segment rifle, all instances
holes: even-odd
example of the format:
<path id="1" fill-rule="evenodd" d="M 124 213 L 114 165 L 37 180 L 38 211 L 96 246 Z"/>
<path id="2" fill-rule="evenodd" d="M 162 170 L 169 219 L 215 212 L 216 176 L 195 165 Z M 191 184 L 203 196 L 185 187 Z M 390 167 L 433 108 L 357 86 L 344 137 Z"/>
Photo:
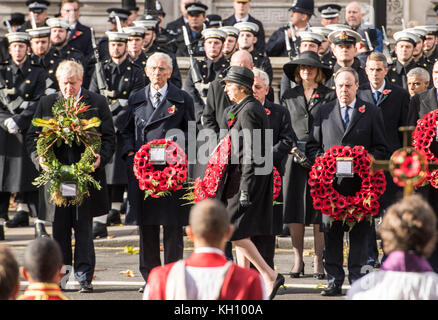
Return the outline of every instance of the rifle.
<path id="1" fill-rule="evenodd" d="M 297 39 L 296 37 L 294 28 L 291 23 L 289 23 L 289 27 L 291 34 L 293 44 L 294 48 L 294 56 L 298 55 L 299 51 L 297 44 Z"/>
<path id="2" fill-rule="evenodd" d="M 288 55 L 291 61 L 292 59 L 293 61 L 293 53 L 289 38 L 286 28 L 284 31 L 284 35 L 285 39 L 286 49 L 288 53 Z"/>
<path id="3" fill-rule="evenodd" d="M 108 98 L 113 98 L 115 94 L 114 90 L 113 92 L 108 90 L 108 86 L 105 80 L 105 76 L 103 70 L 102 64 L 100 60 L 98 47 L 96 43 L 96 40 L 93 27 L 89 29 L 91 29 L 91 34 L 92 46 L 94 54 L 94 56 L 96 60 L 95 65 L 95 69 L 98 87 L 100 94 L 103 95 Z"/>
<path id="4" fill-rule="evenodd" d="M 182 28 L 184 40 L 186 46 L 190 57 L 191 73 L 192 80 L 195 84 L 199 82 L 202 82 L 202 78 L 198 63 L 195 57 L 194 58 L 194 53 L 191 42 L 190 41 L 187 29 L 185 25 Z"/>
<path id="5" fill-rule="evenodd" d="M 382 24 L 383 45 L 383 53 L 386 58 L 388 64 L 392 64 L 393 62 L 393 60 L 390 51 L 390 43 L 387 37 L 386 31 L 384 26 Z"/>
<path id="6" fill-rule="evenodd" d="M 374 48 L 370 39 L 369 35 L 367 31 L 365 31 L 365 35 L 368 47 L 370 52 L 374 51 Z"/>

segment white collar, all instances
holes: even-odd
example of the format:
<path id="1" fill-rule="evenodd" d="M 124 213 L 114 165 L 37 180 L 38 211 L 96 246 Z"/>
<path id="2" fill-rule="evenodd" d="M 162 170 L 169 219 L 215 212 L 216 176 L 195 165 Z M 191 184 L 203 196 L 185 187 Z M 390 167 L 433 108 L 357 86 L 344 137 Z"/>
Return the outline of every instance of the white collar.
<path id="1" fill-rule="evenodd" d="M 158 91 L 159 93 L 160 91 L 161 97 L 164 97 L 166 95 L 168 87 L 168 83 L 166 81 L 166 83 L 163 87 L 158 90 L 154 89 L 151 84 L 150 89 L 150 98 L 152 99 Z"/>
<path id="2" fill-rule="evenodd" d="M 243 22 L 247 22 L 249 19 L 249 15 L 247 15 L 247 16 L 243 18 L 237 18 L 239 17 L 235 16 L 236 21 Z"/>
<path id="3" fill-rule="evenodd" d="M 217 248 L 213 247 L 199 247 L 194 250 L 195 253 L 214 253 L 222 255 L 224 255 L 224 252 L 221 250 Z"/>
<path id="4" fill-rule="evenodd" d="M 381 94 L 384 89 L 386 84 L 386 80 L 384 80 L 383 84 L 380 88 L 376 90 L 375 90 L 370 84 L 373 95 L 376 91 L 379 91 Z"/>

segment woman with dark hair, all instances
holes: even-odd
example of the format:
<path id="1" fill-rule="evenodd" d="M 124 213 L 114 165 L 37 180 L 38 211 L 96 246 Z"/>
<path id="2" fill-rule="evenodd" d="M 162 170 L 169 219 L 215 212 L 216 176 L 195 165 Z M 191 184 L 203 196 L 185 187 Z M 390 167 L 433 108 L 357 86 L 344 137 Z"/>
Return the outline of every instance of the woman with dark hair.
<path id="1" fill-rule="evenodd" d="M 269 300 L 274 297 L 278 289 L 284 282 L 284 277 L 272 269 L 263 258 L 251 240 L 252 236 L 270 235 L 272 231 L 273 207 L 273 187 L 272 164 L 269 169 L 264 160 L 272 150 L 265 150 L 265 133 L 269 126 L 268 120 L 265 109 L 258 100 L 254 98 L 252 90 L 254 75 L 250 69 L 238 66 L 232 66 L 222 82 L 226 85 L 224 91 L 234 103 L 226 115 L 231 142 L 231 158 L 227 167 L 226 177 L 223 182 L 222 194 L 217 196 L 226 206 L 229 213 L 234 230 L 230 240 L 236 247 L 237 262 L 239 266 L 248 267 L 250 261 L 260 273 L 264 280 L 266 291 L 269 295 Z M 256 137 L 257 133 L 261 135 L 260 140 Z M 251 135 L 249 140 L 247 132 Z"/>
<path id="2" fill-rule="evenodd" d="M 325 278 L 322 256 L 324 245 L 324 236 L 320 229 L 321 213 L 314 210 L 307 180 L 311 165 L 304 154 L 305 150 L 313 125 L 314 118 L 318 111 L 320 106 L 336 98 L 335 92 L 322 84 L 333 75 L 330 67 L 320 62 L 318 54 L 312 51 L 305 51 L 294 60 L 284 65 L 283 69 L 288 78 L 298 84 L 293 88 L 287 89 L 281 99 L 281 104 L 287 107 L 290 113 L 292 125 L 298 139 L 297 147 L 292 148 L 286 162 L 283 186 L 283 210 L 284 220 L 289 226 L 295 258 L 293 267 L 290 273 L 291 277 L 297 278 L 304 273 L 303 248 L 305 225 L 313 224 L 315 253 L 314 262 L 314 277 L 320 279 Z"/>

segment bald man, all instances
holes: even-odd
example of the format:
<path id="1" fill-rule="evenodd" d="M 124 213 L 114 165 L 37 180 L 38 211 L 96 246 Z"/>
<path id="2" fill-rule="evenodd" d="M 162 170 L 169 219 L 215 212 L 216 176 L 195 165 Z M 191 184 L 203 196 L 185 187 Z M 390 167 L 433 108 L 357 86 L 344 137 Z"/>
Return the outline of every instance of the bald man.
<path id="1" fill-rule="evenodd" d="M 194 242 L 194 251 L 188 259 L 155 268 L 150 273 L 144 295 L 144 300 L 259 300 L 266 299 L 262 280 L 259 274 L 254 270 L 242 268 L 227 260 L 223 252 L 226 243 L 233 231 L 226 208 L 220 201 L 208 199 L 198 203 L 190 211 L 189 225 L 186 229 L 187 236 Z"/>

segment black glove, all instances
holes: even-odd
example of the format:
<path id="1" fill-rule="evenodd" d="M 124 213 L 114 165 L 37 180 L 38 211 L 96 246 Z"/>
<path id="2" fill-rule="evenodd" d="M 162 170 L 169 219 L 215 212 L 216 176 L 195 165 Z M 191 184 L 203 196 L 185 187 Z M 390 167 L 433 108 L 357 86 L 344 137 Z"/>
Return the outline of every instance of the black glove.
<path id="1" fill-rule="evenodd" d="M 246 208 L 250 206 L 251 204 L 250 200 L 249 199 L 249 195 L 247 191 L 241 191 L 239 202 L 241 206 L 241 207 Z"/>
<path id="2" fill-rule="evenodd" d="M 308 159 L 303 151 L 302 151 L 298 148 L 294 148 L 290 153 L 293 155 L 298 163 L 305 168 L 310 169 L 311 169 L 312 165 L 312 164 Z"/>

